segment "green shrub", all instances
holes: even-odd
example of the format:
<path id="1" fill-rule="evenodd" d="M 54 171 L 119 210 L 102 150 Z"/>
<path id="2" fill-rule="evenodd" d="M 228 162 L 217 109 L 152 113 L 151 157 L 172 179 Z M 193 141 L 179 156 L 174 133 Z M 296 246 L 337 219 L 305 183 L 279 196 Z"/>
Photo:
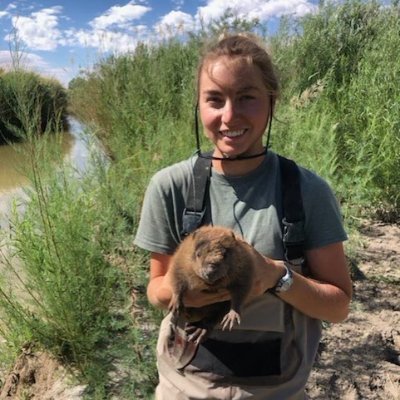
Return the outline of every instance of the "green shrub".
<path id="1" fill-rule="evenodd" d="M 2 105 L 0 112 L 0 144 L 10 141 L 18 141 L 25 140 L 31 135 L 39 135 L 45 132 L 51 132 L 67 129 L 67 97 L 66 90 L 57 81 L 43 78 L 32 72 L 20 70 L 0 74 L 0 101 Z"/>
<path id="2" fill-rule="evenodd" d="M 47 349 L 80 372 L 80 379 L 90 384 L 88 390 L 92 394 L 116 390 L 110 383 L 109 375 L 113 370 L 124 371 L 126 387 L 131 381 L 141 386 L 142 394 L 154 387 L 155 365 L 153 360 L 150 368 L 139 361 L 143 359 L 152 360 L 155 336 L 153 329 L 141 327 L 150 318 L 145 311 L 138 317 L 139 325 L 134 325 L 129 314 L 130 300 L 129 292 L 134 288 L 143 294 L 145 282 L 143 255 L 132 251 L 130 226 L 109 196 L 107 181 L 108 167 L 95 157 L 84 176 L 78 176 L 75 170 L 67 165 L 60 165 L 60 151 L 56 141 L 32 141 L 32 145 L 25 155 L 29 166 L 27 172 L 31 184 L 26 190 L 23 203 L 23 213 L 16 209 L 10 221 L 10 230 L 3 230 L 0 242 L 0 262 L 3 278 L 0 284 L 0 335 L 7 340 L 1 346 L 16 351 L 28 342 Z"/>

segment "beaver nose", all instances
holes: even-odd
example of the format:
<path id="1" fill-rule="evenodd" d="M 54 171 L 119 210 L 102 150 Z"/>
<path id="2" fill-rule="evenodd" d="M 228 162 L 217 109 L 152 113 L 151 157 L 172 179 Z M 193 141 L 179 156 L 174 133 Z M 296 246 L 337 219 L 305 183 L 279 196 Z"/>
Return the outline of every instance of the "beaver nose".
<path id="1" fill-rule="evenodd" d="M 220 272 L 217 264 L 208 264 L 203 266 L 203 270 L 202 275 L 204 280 L 208 283 L 213 283 L 220 278 Z"/>

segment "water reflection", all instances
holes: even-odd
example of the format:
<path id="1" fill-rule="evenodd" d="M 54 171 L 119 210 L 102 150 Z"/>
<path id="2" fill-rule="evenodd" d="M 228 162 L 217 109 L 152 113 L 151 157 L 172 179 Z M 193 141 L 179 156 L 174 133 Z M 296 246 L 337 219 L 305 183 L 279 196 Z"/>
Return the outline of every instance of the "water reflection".
<path id="1" fill-rule="evenodd" d="M 30 144 L 26 143 L 18 143 L 16 144 L 0 146 L 0 195 L 22 186 L 28 185 L 28 179 L 25 172 L 28 167 L 29 169 L 29 154 Z M 75 140 L 74 136 L 70 132 L 62 133 L 61 140 L 62 155 L 64 156 L 69 153 L 74 144 Z M 41 139 L 42 140 L 53 140 L 55 139 L 50 137 Z"/>
<path id="2" fill-rule="evenodd" d="M 8 215 L 10 211 L 10 207 L 13 199 L 23 197 L 23 187 L 29 184 L 26 172 L 29 167 L 29 157 L 27 156 L 29 149 L 29 144 L 25 143 L 18 143 L 11 145 L 4 145 L 0 146 L 0 227 L 4 226 Z M 81 171 L 86 167 L 89 154 L 89 150 L 83 136 L 83 128 L 81 124 L 75 120 L 70 119 L 70 131 L 62 134 L 61 139 L 61 146 L 63 159 L 68 158 L 77 169 Z M 56 140 L 50 136 L 40 140 Z"/>

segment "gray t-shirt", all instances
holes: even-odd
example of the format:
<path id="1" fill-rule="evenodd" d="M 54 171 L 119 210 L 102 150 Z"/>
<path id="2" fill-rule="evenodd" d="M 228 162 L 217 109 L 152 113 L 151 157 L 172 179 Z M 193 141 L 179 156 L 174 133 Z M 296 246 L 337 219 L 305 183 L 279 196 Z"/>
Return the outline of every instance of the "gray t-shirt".
<path id="1" fill-rule="evenodd" d="M 281 183 L 278 156 L 269 150 L 266 158 L 258 168 L 246 175 L 237 177 L 229 177 L 212 170 L 209 191 L 209 198 L 205 220 L 206 224 L 220 225 L 231 228 L 241 235 L 261 253 L 275 259 L 283 259 L 281 224 Z M 142 209 L 141 218 L 134 242 L 137 246 L 152 252 L 167 254 L 172 254 L 181 241 L 182 217 L 185 206 L 186 194 L 193 176 L 193 166 L 197 156 L 193 156 L 189 159 L 160 170 L 152 178 L 146 192 Z M 305 216 L 305 249 L 311 249 L 346 240 L 347 236 L 343 228 L 342 219 L 336 199 L 327 183 L 309 170 L 300 167 L 301 187 Z"/>
<path id="2" fill-rule="evenodd" d="M 281 182 L 278 156 L 272 152 L 268 152 L 267 156 L 258 168 L 245 176 L 229 177 L 212 170 L 205 223 L 232 228 L 261 253 L 275 259 L 283 259 L 283 251 L 281 225 Z M 245 306 L 241 313 L 241 324 L 230 331 L 215 330 L 210 334 L 210 338 L 231 343 L 255 343 L 268 340 L 278 332 L 286 338 L 294 337 L 301 359 L 293 378 L 283 384 L 251 389 L 260 390 L 263 394 L 257 398 L 274 399 L 303 399 L 305 386 L 317 351 L 321 327 L 320 321 L 310 318 L 295 309 L 291 311 L 292 328 L 287 329 L 286 307 L 284 302 L 277 297 L 267 293 Z M 134 244 L 153 253 L 172 254 L 181 241 L 182 217 L 185 206 L 185 200 L 193 175 L 195 156 L 157 172 L 152 178 L 145 195 L 140 222 Z M 305 249 L 311 249 L 346 240 L 347 236 L 343 227 L 341 214 L 335 197 L 325 181 L 308 170 L 300 167 L 300 180 L 305 216 Z M 294 360 L 292 348 L 283 346 L 282 351 L 282 371 L 286 371 Z M 176 375 L 170 376 L 175 367 L 167 363 L 166 367 L 159 370 L 160 374 L 178 386 Z M 207 353 L 206 362 L 212 366 L 216 360 L 215 356 Z M 165 354 L 158 352 L 158 360 L 161 366 L 166 362 Z M 158 348 L 163 348 L 165 338 L 160 334 Z M 168 325 L 168 315 L 164 320 L 161 328 Z M 202 376 L 202 386 L 206 382 Z M 185 390 L 186 382 L 180 390 Z M 249 388 L 242 388 L 246 393 Z"/>

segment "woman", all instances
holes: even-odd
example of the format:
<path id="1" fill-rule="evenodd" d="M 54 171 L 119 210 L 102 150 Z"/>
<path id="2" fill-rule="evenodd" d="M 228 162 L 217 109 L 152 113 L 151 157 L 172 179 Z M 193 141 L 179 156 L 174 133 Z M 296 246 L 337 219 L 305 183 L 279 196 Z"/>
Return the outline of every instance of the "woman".
<path id="1" fill-rule="evenodd" d="M 255 38 L 248 35 L 232 35 L 221 40 L 204 55 L 198 70 L 198 105 L 204 133 L 213 144 L 212 167 L 209 189 L 209 207 L 203 223 L 232 228 L 265 257 L 264 262 L 256 266 L 257 273 L 251 297 L 243 311 L 241 325 L 230 331 L 214 330 L 206 341 L 200 345 L 192 361 L 180 372 L 173 359 L 168 356 L 169 316 L 165 318 L 161 326 L 157 351 L 160 382 L 156 391 L 156 399 L 306 399 L 305 387 L 315 356 L 320 336 L 320 321 L 339 322 L 347 317 L 352 287 L 346 263 L 342 242 L 347 239 L 336 200 L 326 182 L 306 169 L 300 167 L 300 180 L 305 216 L 305 256 L 309 273 L 305 277 L 299 267 L 285 262 L 282 245 L 280 179 L 278 156 L 263 145 L 263 135 L 271 121 L 278 93 L 278 82 L 269 56 Z M 150 275 L 147 292 L 149 301 L 157 307 L 166 309 L 171 299 L 171 288 L 168 273 L 168 266 L 174 251 L 182 239 L 182 216 L 185 206 L 185 197 L 193 176 L 193 165 L 197 156 L 205 156 L 200 153 L 196 156 L 159 171 L 152 179 L 147 190 L 135 244 L 151 252 Z M 209 293 L 189 293 L 184 298 L 185 306 L 198 307 L 228 299 L 227 292 Z"/>

